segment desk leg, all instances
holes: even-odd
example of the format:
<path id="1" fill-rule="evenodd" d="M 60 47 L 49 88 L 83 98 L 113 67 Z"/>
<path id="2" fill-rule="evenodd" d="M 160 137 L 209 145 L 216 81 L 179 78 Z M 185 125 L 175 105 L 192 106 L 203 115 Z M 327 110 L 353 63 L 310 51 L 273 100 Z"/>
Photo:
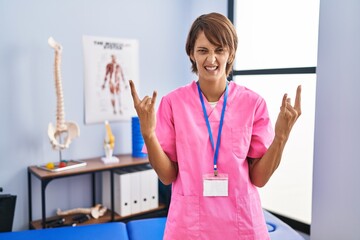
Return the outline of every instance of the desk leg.
<path id="1" fill-rule="evenodd" d="M 29 229 L 31 229 L 32 215 L 32 191 L 31 174 L 29 170 L 28 171 L 27 173 L 28 177 L 28 206 L 29 222 Z"/>
<path id="2" fill-rule="evenodd" d="M 110 181 L 111 191 L 110 189 L 111 193 L 111 212 L 112 210 L 111 215 L 111 221 L 114 221 L 114 174 L 113 170 L 110 170 Z"/>
<path id="3" fill-rule="evenodd" d="M 42 227 L 45 228 L 46 228 L 46 199 L 45 192 L 47 184 L 51 181 L 48 180 L 45 180 L 41 181 L 41 197 L 42 213 Z"/>
<path id="4" fill-rule="evenodd" d="M 95 206 L 96 204 L 96 197 L 95 190 L 96 190 L 95 183 L 96 185 L 95 180 L 95 172 L 91 174 L 92 176 L 92 206 Z"/>

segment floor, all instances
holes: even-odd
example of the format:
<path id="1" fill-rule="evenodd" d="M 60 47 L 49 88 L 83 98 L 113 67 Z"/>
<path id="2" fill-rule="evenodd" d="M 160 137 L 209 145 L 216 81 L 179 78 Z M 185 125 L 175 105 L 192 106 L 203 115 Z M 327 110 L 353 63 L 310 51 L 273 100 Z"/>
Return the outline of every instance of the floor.
<path id="1" fill-rule="evenodd" d="M 298 232 L 304 239 L 305 240 L 310 240 L 310 236 L 306 234 L 299 231 Z"/>

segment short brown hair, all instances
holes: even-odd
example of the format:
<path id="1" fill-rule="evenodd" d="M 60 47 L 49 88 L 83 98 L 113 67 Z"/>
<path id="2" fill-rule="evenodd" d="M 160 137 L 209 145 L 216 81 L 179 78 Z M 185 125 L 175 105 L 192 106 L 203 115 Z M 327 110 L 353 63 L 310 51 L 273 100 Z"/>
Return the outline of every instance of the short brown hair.
<path id="1" fill-rule="evenodd" d="M 229 59 L 226 68 L 226 75 L 228 76 L 231 72 L 234 61 L 235 56 L 238 42 L 236 31 L 233 25 L 229 19 L 221 14 L 217 13 L 210 13 L 199 16 L 193 23 L 191 27 L 187 38 L 186 47 L 186 52 L 189 57 L 193 54 L 195 43 L 199 33 L 203 31 L 206 37 L 212 44 L 216 46 L 227 47 L 229 50 Z M 190 58 L 192 65 L 192 72 L 197 74 L 198 70 L 195 62 Z"/>

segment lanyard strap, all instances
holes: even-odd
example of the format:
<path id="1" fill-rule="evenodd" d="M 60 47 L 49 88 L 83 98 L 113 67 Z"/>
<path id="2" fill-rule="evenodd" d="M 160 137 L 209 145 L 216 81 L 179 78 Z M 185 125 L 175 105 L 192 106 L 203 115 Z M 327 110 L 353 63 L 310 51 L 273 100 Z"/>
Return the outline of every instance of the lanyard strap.
<path id="1" fill-rule="evenodd" d="M 226 106 L 228 94 L 228 84 L 226 81 L 226 86 L 225 90 L 224 99 L 221 116 L 219 125 L 218 134 L 216 145 L 216 147 L 214 147 L 214 142 L 212 133 L 204 102 L 204 101 L 200 87 L 199 82 L 197 82 L 197 85 L 203 112 L 207 127 L 209 135 L 212 148 L 215 150 L 214 159 L 214 174 L 216 177 L 218 172 L 217 169 L 217 162 L 219 149 L 221 134 L 222 130 L 223 122 Z"/>

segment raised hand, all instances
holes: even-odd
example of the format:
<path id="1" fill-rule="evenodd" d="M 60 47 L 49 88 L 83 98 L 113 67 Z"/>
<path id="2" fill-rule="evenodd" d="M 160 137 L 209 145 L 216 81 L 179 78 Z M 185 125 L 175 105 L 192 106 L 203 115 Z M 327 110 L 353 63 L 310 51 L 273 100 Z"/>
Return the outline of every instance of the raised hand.
<path id="1" fill-rule="evenodd" d="M 156 121 L 155 102 L 156 104 L 157 93 L 158 92 L 154 91 L 152 97 L 146 96 L 141 100 L 138 95 L 134 84 L 132 80 L 129 80 L 130 90 L 131 88 L 131 94 L 133 99 L 134 107 L 136 111 L 139 118 L 141 130 L 141 132 L 144 138 L 149 137 L 153 134 L 155 133 Z"/>
<path id="2" fill-rule="evenodd" d="M 301 86 L 300 84 L 297 88 L 295 102 L 293 107 L 291 104 L 291 100 L 285 93 L 282 100 L 282 104 L 280 108 L 280 112 L 277 119 L 275 126 L 275 137 L 279 139 L 279 140 L 283 140 L 287 141 L 288 138 L 290 134 L 291 130 L 298 118 L 301 114 Z"/>

